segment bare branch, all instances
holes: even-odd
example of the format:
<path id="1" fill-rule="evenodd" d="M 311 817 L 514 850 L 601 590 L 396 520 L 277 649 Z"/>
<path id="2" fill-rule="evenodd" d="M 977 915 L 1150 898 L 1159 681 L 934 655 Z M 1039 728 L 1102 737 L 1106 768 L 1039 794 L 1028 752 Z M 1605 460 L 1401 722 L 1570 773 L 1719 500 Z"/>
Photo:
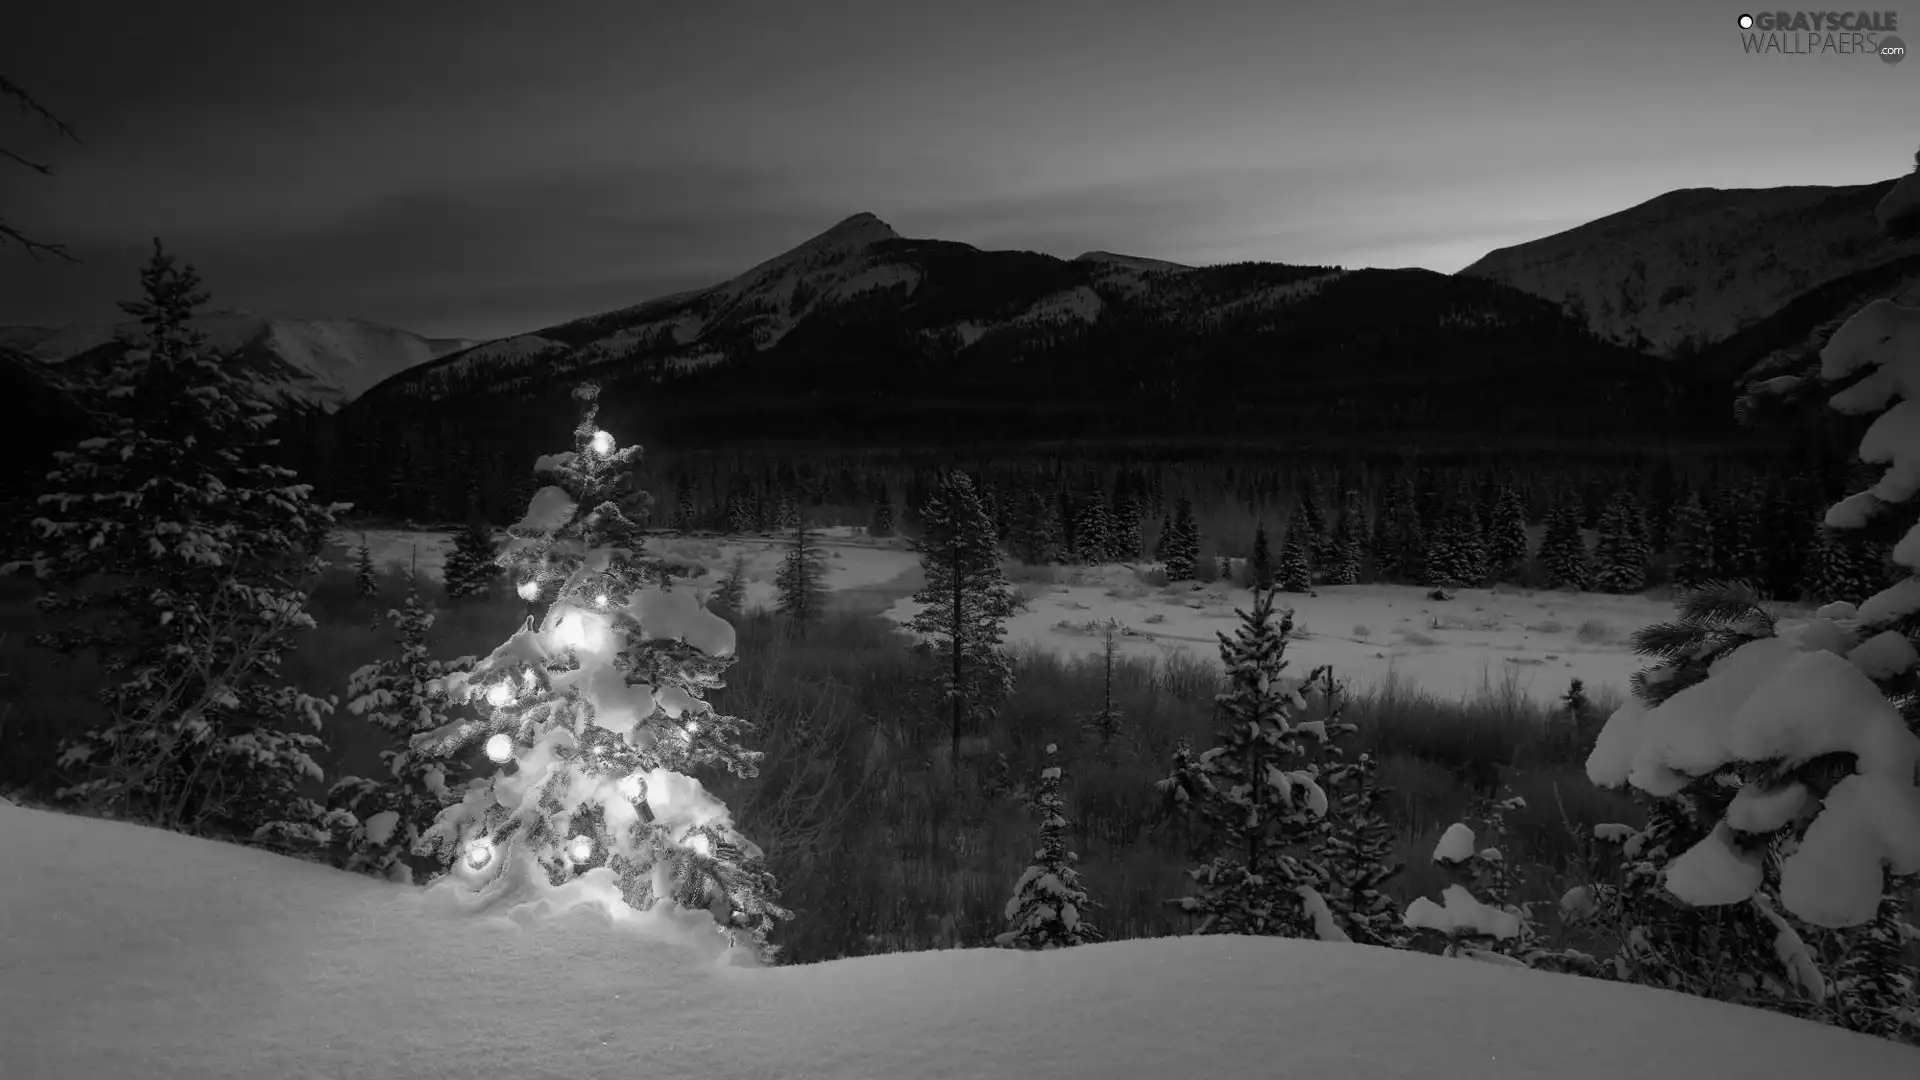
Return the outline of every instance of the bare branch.
<path id="1" fill-rule="evenodd" d="M 25 235 L 6 223 L 0 221 L 0 243 L 10 242 L 22 246 L 34 259 L 39 259 L 43 253 L 53 255 L 72 263 L 80 263 L 79 259 L 66 251 L 65 245 L 37 241 Z"/>
<path id="2" fill-rule="evenodd" d="M 0 146 L 0 155 L 44 175 L 51 175 L 51 170 L 48 165 L 27 159 L 14 152 Z"/>
<path id="3" fill-rule="evenodd" d="M 82 142 L 71 128 L 40 103 L 28 92 L 4 77 L 0 75 L 0 97 L 10 97 L 19 102 L 22 108 L 37 115 L 50 125 L 63 137 L 77 143 Z"/>

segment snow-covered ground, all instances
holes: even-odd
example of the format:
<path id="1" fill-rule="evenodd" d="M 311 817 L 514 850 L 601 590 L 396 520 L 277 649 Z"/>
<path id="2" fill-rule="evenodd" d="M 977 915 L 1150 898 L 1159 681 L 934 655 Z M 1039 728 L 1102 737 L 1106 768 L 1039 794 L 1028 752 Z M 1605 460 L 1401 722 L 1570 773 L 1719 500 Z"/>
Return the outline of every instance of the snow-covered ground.
<path id="1" fill-rule="evenodd" d="M 1609 687 L 1625 695 L 1630 675 L 1644 664 L 1628 642 L 1635 629 L 1673 617 L 1672 601 L 1646 597 L 1499 588 L 1458 590 L 1449 601 L 1429 601 L 1425 589 L 1399 585 L 1320 586 L 1314 595 L 1283 595 L 1279 603 L 1295 609 L 1296 633 L 1287 655 L 1297 673 L 1328 663 L 1356 689 L 1392 678 L 1442 699 L 1470 698 L 1486 683 L 1499 687 L 1511 676 L 1523 692 L 1539 701 L 1559 697 L 1576 676 L 1592 690 Z M 1152 587 L 1130 566 L 1057 568 L 1058 583 L 1020 585 L 1029 607 L 1009 620 L 1007 641 L 1068 656 L 1093 655 L 1102 647 L 1098 625 L 1111 618 L 1122 626 L 1122 649 L 1131 656 L 1163 656 L 1180 650 L 1215 659 L 1218 632 L 1233 632 L 1235 607 L 1250 604 L 1250 590 L 1220 585 Z M 918 557 L 901 540 L 873 541 L 851 526 L 823 530 L 832 591 L 872 597 L 891 619 L 904 624 L 919 610 L 909 596 L 919 584 Z M 774 575 L 784 552 L 784 537 L 737 538 L 664 537 L 654 540 L 658 552 L 723 573 L 737 555 L 747 556 L 749 608 L 772 605 Z M 407 564 L 417 546 L 420 571 L 438 577 L 450 539 L 447 534 L 367 530 L 377 561 Z M 1787 610 L 1786 625 L 1796 624 L 1806 613 Z M 357 534 L 342 533 L 341 543 L 357 543 Z"/>
<path id="2" fill-rule="evenodd" d="M 995 1078 L 1329 1077 L 1489 1080 L 1518 1077 L 1791 1080 L 1839 1069 L 1851 1080 L 1920 1076 L 1920 1051 L 1779 1015 L 1623 985 L 1348 944 L 1225 936 L 1117 942 L 1041 954 L 982 949 L 893 955 L 770 970 L 729 966 L 714 949 L 715 935 L 655 914 L 619 917 L 596 905 L 508 916 L 461 913 L 433 890 L 399 886 L 256 850 L 147 829 L 0 804 L 0 1060 L 6 1080 L 469 1078 Z"/>

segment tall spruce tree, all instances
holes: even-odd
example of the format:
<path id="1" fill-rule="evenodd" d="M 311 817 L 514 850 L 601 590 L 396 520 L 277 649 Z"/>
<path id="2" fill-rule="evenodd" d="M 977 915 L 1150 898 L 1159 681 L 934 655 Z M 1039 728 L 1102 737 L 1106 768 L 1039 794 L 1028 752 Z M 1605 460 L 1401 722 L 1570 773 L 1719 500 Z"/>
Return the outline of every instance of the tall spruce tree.
<path id="1" fill-rule="evenodd" d="M 1061 775 L 1055 744 L 1047 744 L 1047 764 L 1042 768 L 1033 806 L 1040 819 L 1040 847 L 1034 852 L 1034 861 L 1020 876 L 1004 912 L 1009 928 L 994 939 L 1002 947 L 1043 950 L 1074 946 L 1100 940 L 1101 935 L 1084 917 L 1092 906 L 1075 867 L 1079 855 L 1067 848 L 1068 823 L 1059 790 Z"/>
<path id="2" fill-rule="evenodd" d="M 490 526 L 476 518 L 469 521 L 463 529 L 455 535 L 453 549 L 446 557 L 443 573 L 444 584 L 448 597 L 454 599 L 487 594 L 500 575 L 500 568 L 497 563 L 497 545 Z"/>
<path id="3" fill-rule="evenodd" d="M 1508 583 L 1517 583 L 1525 571 L 1529 556 L 1525 505 L 1517 488 L 1511 485 L 1502 485 L 1494 505 L 1488 531 L 1488 553 L 1489 575 L 1493 580 Z"/>
<path id="4" fill-rule="evenodd" d="M 621 447 L 596 424 L 598 386 L 586 382 L 573 391 L 581 412 L 573 451 L 540 457 L 535 472 L 550 482 L 535 493 L 502 555 L 524 600 L 544 609 L 475 666 L 440 683 L 452 700 L 481 702 L 481 721 L 461 719 L 412 739 L 415 750 L 444 757 L 481 740 L 491 761 L 515 765 L 473 782 L 459 802 L 443 810 L 414 850 L 450 867 L 435 883 L 456 893 L 468 912 L 533 917 L 557 904 L 575 882 L 614 893 L 628 906 L 643 912 L 667 901 L 684 911 L 706 911 L 731 944 L 769 962 L 777 950 L 767 939 L 777 920 L 788 918 L 762 851 L 735 827 L 729 811 L 693 775 L 712 766 L 749 779 L 763 754 L 743 744 L 751 724 L 714 708 L 705 698 L 735 659 L 735 633 L 729 622 L 701 609 L 693 589 L 673 588 L 669 569 L 646 551 L 642 526 L 653 500 L 631 482 L 640 446 Z"/>
<path id="5" fill-rule="evenodd" d="M 1548 588 L 1568 588 L 1583 590 L 1591 586 L 1591 563 L 1585 539 L 1581 529 L 1579 503 L 1571 498 L 1562 498 L 1555 503 L 1549 512 L 1540 558 L 1544 581 Z"/>
<path id="6" fill-rule="evenodd" d="M 1264 522 L 1257 522 L 1252 552 L 1249 562 L 1249 572 L 1252 578 L 1252 587 L 1256 590 L 1270 590 L 1276 586 L 1276 563 L 1270 551 L 1267 533 Z"/>
<path id="7" fill-rule="evenodd" d="M 1376 547 L 1377 576 L 1384 580 L 1414 582 L 1424 579 L 1428 536 L 1412 486 L 1401 485 L 1389 489 L 1388 504 L 1383 512 L 1381 537 Z"/>
<path id="8" fill-rule="evenodd" d="M 1075 521 L 1074 535 L 1075 549 L 1075 561 L 1085 564 L 1098 564 L 1104 562 L 1114 545 L 1107 502 L 1103 493 L 1096 481 L 1089 491 L 1083 494 L 1074 507 Z"/>
<path id="9" fill-rule="evenodd" d="M 710 604 L 711 609 L 717 614 L 730 620 L 738 619 L 745 614 L 745 594 L 748 575 L 745 555 L 737 555 L 728 572 L 714 591 Z"/>
<path id="10" fill-rule="evenodd" d="M 1368 534 L 1364 503 L 1358 490 L 1348 489 L 1344 495 L 1340 519 L 1335 527 L 1330 543 L 1330 557 L 1326 565 L 1326 583 L 1334 585 L 1349 585 L 1357 583 L 1361 576 L 1366 539 Z"/>
<path id="11" fill-rule="evenodd" d="M 317 555 L 344 504 L 320 505 L 292 470 L 277 465 L 272 408 L 235 360 L 218 355 L 190 322 L 206 299 L 195 271 L 177 264 L 158 242 L 141 273 L 142 299 L 120 306 L 142 326 L 137 341 L 105 363 L 52 374 L 70 398 L 89 409 L 94 434 L 56 455 L 33 522 L 40 538 L 30 558 L 0 571 L 29 569 L 46 588 L 42 611 L 103 613 L 110 618 L 40 635 L 35 642 L 65 653 L 87 650 L 99 655 L 111 682 L 97 693 L 104 718 L 64 747 L 59 765 L 80 775 L 57 795 L 175 829 L 216 831 L 305 846 L 329 840 L 327 815 L 301 788 L 320 777 L 318 731 L 334 703 L 297 691 L 279 676 L 281 657 L 297 632 L 315 627 L 306 609 L 308 587 L 326 564 Z"/>
<path id="12" fill-rule="evenodd" d="M 889 538 L 895 534 L 892 499 L 883 485 L 875 502 L 868 531 L 870 536 L 876 538 Z"/>
<path id="13" fill-rule="evenodd" d="M 1110 762 L 1117 757 L 1118 744 L 1124 728 L 1124 718 L 1115 696 L 1116 670 L 1120 659 L 1117 637 L 1118 625 L 1116 620 L 1108 619 L 1102 628 L 1101 675 L 1102 679 L 1101 702 L 1097 708 L 1082 717 L 1081 727 L 1096 743 L 1097 752 L 1101 759 Z"/>
<path id="14" fill-rule="evenodd" d="M 913 597 L 922 607 L 909 624 L 936 660 L 956 782 L 958 775 L 962 735 L 991 717 L 1011 689 L 1011 662 L 1001 646 L 1007 618 L 1014 612 L 1015 600 L 1002 574 L 990 524 L 965 473 L 956 470 L 945 475 L 933 489 L 921 511 L 923 533 L 917 543 L 926 584 Z"/>
<path id="15" fill-rule="evenodd" d="M 1008 547 L 1013 555 L 1027 565 L 1041 565 L 1054 561 L 1058 547 L 1058 531 L 1052 503 L 1036 489 L 1030 487 L 1024 494 L 1020 509 L 1014 518 L 1008 538 Z"/>
<path id="16" fill-rule="evenodd" d="M 1307 542 L 1302 534 L 1306 531 L 1300 522 L 1290 522 L 1283 539 L 1277 570 L 1278 585 L 1281 590 L 1293 593 L 1311 592 L 1312 573 L 1306 550 Z"/>
<path id="17" fill-rule="evenodd" d="M 355 590 L 363 598 L 372 598 L 378 594 L 378 575 L 371 551 L 365 534 L 361 532 L 359 545 L 354 549 L 355 569 Z"/>
<path id="18" fill-rule="evenodd" d="M 1645 588 L 1649 554 L 1647 546 L 1644 521 L 1637 501 L 1630 490 L 1620 490 L 1609 502 L 1601 517 L 1594 556 L 1594 583 L 1602 591 L 1613 593 L 1633 593 Z"/>
<path id="19" fill-rule="evenodd" d="M 1272 592 L 1259 592 L 1249 610 L 1238 610 L 1241 624 L 1232 638 L 1219 633 L 1221 658 L 1228 672 L 1229 689 L 1218 697 L 1215 747 L 1199 755 L 1178 754 L 1169 775 L 1156 785 L 1175 810 L 1198 817 L 1210 828 L 1198 851 L 1204 861 L 1188 870 L 1193 892 L 1169 903 L 1200 920 L 1195 932 L 1306 937 L 1315 934 L 1310 911 L 1325 873 L 1297 852 L 1311 842 L 1328 808 L 1328 797 L 1319 782 L 1317 766 L 1308 760 L 1312 735 L 1296 723 L 1297 685 L 1285 675 L 1284 651 L 1293 626 L 1290 612 L 1275 622 Z"/>
<path id="20" fill-rule="evenodd" d="M 1160 557 L 1164 563 L 1169 582 L 1188 581 L 1195 578 L 1199 554 L 1199 539 L 1190 499 L 1183 494 L 1177 500 L 1169 534 L 1162 538 Z"/>
<path id="21" fill-rule="evenodd" d="M 826 556 L 815 530 L 804 518 L 799 518 L 791 528 L 788 547 L 775 578 L 776 610 L 788 618 L 793 626 L 801 629 L 820 618 L 824 613 L 826 594 Z"/>
<path id="22" fill-rule="evenodd" d="M 1715 560 L 1715 548 L 1711 519 L 1698 492 L 1689 494 L 1674 510 L 1672 526 L 1669 531 L 1674 555 L 1673 581 L 1682 588 L 1694 588 L 1716 579 L 1719 573 Z"/>

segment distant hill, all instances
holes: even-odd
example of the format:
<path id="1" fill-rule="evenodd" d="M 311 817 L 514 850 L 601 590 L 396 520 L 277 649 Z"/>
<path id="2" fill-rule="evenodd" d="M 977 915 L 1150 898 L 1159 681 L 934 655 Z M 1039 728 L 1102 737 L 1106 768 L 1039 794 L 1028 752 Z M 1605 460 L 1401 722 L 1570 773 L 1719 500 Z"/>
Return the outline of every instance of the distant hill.
<path id="1" fill-rule="evenodd" d="M 1666 357 L 1687 358 L 1753 330 L 1786 309 L 1797 307 L 1802 319 L 1815 296 L 1831 299 L 1818 322 L 1844 314 L 1840 306 L 1855 302 L 1851 290 L 1833 288 L 1838 281 L 1874 282 L 1876 288 L 1898 289 L 1916 277 L 1913 268 L 1896 266 L 1913 253 L 1887 241 L 1875 221 L 1874 208 L 1893 189 L 1894 181 L 1858 186 L 1679 190 L 1551 236 L 1491 252 L 1457 274 L 1505 284 L 1564 305 L 1603 338 Z"/>
<path id="2" fill-rule="evenodd" d="M 1004 439 L 1238 438 L 1277 444 L 1452 432 L 1495 438 L 1526 432 L 1561 439 L 1709 435 L 1730 428 L 1727 387 L 1698 385 L 1659 359 L 1598 339 L 1559 305 L 1502 284 L 1420 270 L 1364 270 L 1258 263 L 1192 267 L 1095 251 L 1073 260 L 902 236 L 872 214 L 859 214 L 727 282 L 479 345 L 406 369 L 374 387 L 341 413 L 345 443 L 409 423 L 429 442 L 455 430 L 507 437 L 529 425 L 571 427 L 565 389 L 586 375 L 608 384 L 608 401 L 641 410 L 648 430 L 679 444 L 753 438 L 923 443 Z"/>
<path id="3" fill-rule="evenodd" d="M 332 411 L 392 374 L 474 344 L 463 339 L 436 339 L 352 318 L 304 318 L 232 310 L 207 312 L 193 321 L 217 350 L 246 357 L 269 396 L 283 404 Z M 125 341 L 138 340 L 139 323 L 0 327 L 0 347 L 42 362 L 59 363 L 123 347 Z"/>

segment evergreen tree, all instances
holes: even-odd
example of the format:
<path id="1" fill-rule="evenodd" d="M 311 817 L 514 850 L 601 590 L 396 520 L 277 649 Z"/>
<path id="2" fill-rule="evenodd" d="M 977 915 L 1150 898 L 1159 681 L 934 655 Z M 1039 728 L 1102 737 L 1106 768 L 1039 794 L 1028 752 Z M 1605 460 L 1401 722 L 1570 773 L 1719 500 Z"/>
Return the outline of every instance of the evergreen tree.
<path id="1" fill-rule="evenodd" d="M 1162 538 L 1160 556 L 1166 567 L 1166 574 L 1169 582 L 1194 580 L 1199 556 L 1199 538 L 1194 521 L 1192 505 L 1187 496 L 1181 495 L 1176 502 L 1170 533 Z"/>
<path id="2" fill-rule="evenodd" d="M 1011 689 L 1011 662 L 1001 646 L 1006 620 L 1015 610 L 1015 600 L 1004 578 L 988 520 L 978 502 L 970 478 L 956 470 L 946 475 L 932 491 L 922 511 L 924 534 L 917 544 L 926 583 L 913 599 L 923 607 L 910 624 L 939 663 L 956 784 L 958 779 L 961 735 L 992 716 Z"/>
<path id="3" fill-rule="evenodd" d="M 1054 560 L 1057 549 L 1057 530 L 1052 504 L 1037 489 L 1029 489 L 1023 498 L 1021 510 L 1015 516 L 1008 538 L 1008 545 L 1013 555 L 1027 565 L 1042 565 Z"/>
<path id="4" fill-rule="evenodd" d="M 751 534 L 755 527 L 753 499 L 745 477 L 737 474 L 732 480 L 723 515 L 723 526 L 726 532 L 733 535 Z"/>
<path id="5" fill-rule="evenodd" d="M 1326 565 L 1329 553 L 1327 515 L 1316 483 L 1309 479 L 1302 485 L 1296 502 L 1295 515 L 1290 522 L 1290 532 L 1298 534 L 1310 566 L 1316 568 Z"/>
<path id="6" fill-rule="evenodd" d="M 1647 524 L 1647 540 L 1651 551 L 1660 552 L 1669 550 L 1673 541 L 1672 526 L 1677 523 L 1676 510 L 1683 501 L 1680 478 L 1671 457 L 1663 456 L 1659 468 L 1653 472 L 1649 487 L 1645 513 Z"/>
<path id="7" fill-rule="evenodd" d="M 1177 545 L 1174 540 L 1174 530 L 1171 516 L 1163 516 L 1154 547 L 1154 556 L 1157 561 L 1165 562 L 1169 554 Z"/>
<path id="8" fill-rule="evenodd" d="M 483 521 L 474 518 L 455 536 L 454 547 L 445 560 L 444 583 L 448 597 L 454 599 L 487 594 L 499 576 L 501 570 L 496 562 L 496 544 L 490 527 Z"/>
<path id="9" fill-rule="evenodd" d="M 1264 521 L 1257 523 L 1249 567 L 1253 588 L 1258 591 L 1270 590 L 1275 587 L 1276 577 L 1276 567 L 1270 552 Z"/>
<path id="10" fill-rule="evenodd" d="M 1057 763 L 1057 745 L 1049 744 L 1046 749 L 1048 763 L 1042 771 L 1033 805 L 1040 818 L 1040 847 L 1034 854 L 1034 863 L 1022 874 L 1004 911 L 1009 928 L 995 938 L 997 946 L 1039 950 L 1074 946 L 1100 940 L 1101 935 L 1083 916 L 1092 907 L 1074 866 L 1079 856 L 1067 848 L 1068 823 L 1059 793 L 1061 770 Z"/>
<path id="11" fill-rule="evenodd" d="M 1550 588 L 1588 589 L 1591 584 L 1591 566 L 1585 539 L 1580 529 L 1578 504 L 1567 499 L 1556 503 L 1549 512 L 1540 558 L 1545 584 Z"/>
<path id="12" fill-rule="evenodd" d="M 1764 556 L 1760 545 L 1761 511 L 1764 492 L 1750 482 L 1724 488 L 1712 521 L 1712 535 L 1714 542 L 1714 559 L 1721 579 L 1758 585 L 1764 569 Z"/>
<path id="13" fill-rule="evenodd" d="M 1127 482 L 1126 474 L 1122 472 L 1116 481 L 1107 522 L 1109 542 L 1107 556 L 1109 561 L 1123 563 L 1135 561 L 1141 557 L 1142 545 L 1140 508 Z"/>
<path id="14" fill-rule="evenodd" d="M 1283 539 L 1277 572 L 1279 587 L 1283 591 L 1301 593 L 1311 591 L 1312 575 L 1306 552 L 1306 541 L 1302 536 L 1299 524 L 1290 522 Z"/>
<path id="15" fill-rule="evenodd" d="M 1389 489 L 1387 508 L 1383 510 L 1382 535 L 1376 549 L 1379 578 L 1409 582 L 1424 580 L 1426 570 L 1428 534 L 1411 487 Z"/>
<path id="16" fill-rule="evenodd" d="M 1328 799 L 1319 782 L 1317 767 L 1307 761 L 1309 732 L 1296 725 L 1293 710 L 1298 688 L 1284 673 L 1284 650 L 1293 625 L 1290 612 L 1275 623 L 1272 592 L 1256 593 L 1251 610 L 1237 611 L 1242 623 L 1232 638 L 1219 634 L 1221 654 L 1231 687 L 1218 697 L 1216 747 L 1198 756 L 1177 755 L 1171 773 L 1156 785 L 1175 808 L 1200 818 L 1210 829 L 1199 850 L 1205 861 L 1189 870 L 1193 893 L 1170 902 L 1187 914 L 1201 917 L 1196 932 L 1307 937 L 1315 933 L 1309 908 L 1320 901 L 1314 886 L 1325 873 L 1294 851 L 1311 841 L 1328 809 Z"/>
<path id="17" fill-rule="evenodd" d="M 712 596 L 711 608 L 715 613 L 730 620 L 736 620 L 745 614 L 744 608 L 747 579 L 746 559 L 744 555 L 737 555 L 728 573 L 722 580 Z"/>
<path id="18" fill-rule="evenodd" d="M 587 382 L 573 392 L 581 410 L 574 451 L 542 457 L 537 469 L 550 483 L 536 492 L 504 555 L 524 597 L 547 607 L 481 662 L 442 683 L 452 700 L 482 699 L 482 723 L 460 720 L 413 739 L 418 751 L 445 756 L 481 738 L 491 761 L 518 765 L 472 783 L 461 801 L 443 810 L 415 850 L 451 866 L 439 883 L 466 896 L 468 911 L 535 914 L 571 881 L 615 889 L 626 904 L 644 912 L 663 902 L 710 913 L 730 942 L 770 961 L 775 950 L 766 940 L 777 919 L 787 918 L 761 851 L 734 827 L 727 809 L 690 775 L 695 769 L 714 765 L 742 778 L 757 775 L 760 753 L 742 745 L 748 722 L 719 712 L 703 698 L 734 660 L 734 631 L 727 621 L 699 608 L 694 590 L 673 588 L 661 560 L 645 553 L 642 527 L 653 500 L 630 483 L 639 446 L 620 447 L 596 425 L 598 387 Z"/>
<path id="19" fill-rule="evenodd" d="M 140 340 L 105 363 L 53 374 L 69 397 L 90 409 L 93 434 L 56 455 L 33 524 L 40 536 L 30 558 L 0 571 L 31 570 L 47 590 L 38 603 L 45 613 L 88 612 L 108 618 L 39 635 L 35 642 L 69 654 L 86 649 L 98 655 L 110 682 L 97 693 L 105 721 L 65 745 L 59 763 L 81 777 L 56 795 L 181 831 L 212 831 L 308 846 L 329 839 L 326 812 L 300 789 L 320 776 L 318 728 L 334 703 L 296 691 L 278 673 L 294 633 L 313 628 L 306 587 L 326 564 L 316 556 L 344 505 L 320 505 L 292 470 L 277 465 L 272 409 L 237 363 L 216 355 L 190 321 L 207 298 L 193 269 L 178 266 L 157 241 L 142 274 L 143 299 L 120 305 L 142 325 Z"/>
<path id="20" fill-rule="evenodd" d="M 449 723 L 446 696 L 435 689 L 438 679 L 470 670 L 476 658 L 468 656 L 447 663 L 432 659 L 426 640 L 435 616 L 421 604 L 418 588 L 410 588 L 401 607 L 386 613 L 400 645 L 398 658 L 377 661 L 357 669 L 349 679 L 347 708 L 387 734 L 396 747 L 379 752 L 384 778 L 341 777 L 328 789 L 328 806 L 347 815 L 337 823 L 343 849 L 339 860 L 344 869 L 412 884 L 415 868 L 408 857 L 440 812 L 461 797 L 449 789 L 449 781 L 465 767 L 416 752 L 411 745 L 412 736 L 438 730 Z"/>
<path id="21" fill-rule="evenodd" d="M 1852 531 L 1828 529 L 1823 526 L 1817 532 L 1808 576 L 1807 591 L 1821 603 L 1844 602 L 1858 605 L 1883 586 L 1878 556 L 1871 543 Z"/>
<path id="22" fill-rule="evenodd" d="M 1392 791 L 1377 784 L 1378 760 L 1364 752 L 1349 757 L 1343 748 L 1328 747 L 1329 762 L 1318 777 L 1332 804 L 1310 849 L 1324 876 L 1319 888 L 1333 925 L 1318 932 L 1322 939 L 1341 939 L 1380 946 L 1403 946 L 1408 936 L 1400 925 L 1396 903 L 1384 886 L 1405 868 L 1395 856 L 1400 830 L 1388 819 L 1384 803 Z M 1340 719 L 1346 699 L 1342 685 L 1323 667 L 1308 681 L 1322 709 L 1322 722 L 1331 737 L 1351 736 L 1358 729 Z"/>
<path id="23" fill-rule="evenodd" d="M 1601 518 L 1594 559 L 1594 583 L 1600 590 L 1615 593 L 1633 593 L 1645 588 L 1648 556 L 1644 525 L 1637 502 L 1630 490 L 1621 490 L 1609 503 Z"/>
<path id="24" fill-rule="evenodd" d="M 1673 523 L 1669 533 L 1675 558 L 1673 576 L 1674 583 L 1684 588 L 1695 588 L 1717 578 L 1719 571 L 1714 561 L 1715 547 L 1711 520 L 1698 493 L 1692 493 L 1675 509 Z"/>
<path id="25" fill-rule="evenodd" d="M 818 620 L 824 612 L 826 590 L 825 577 L 827 571 L 825 554 L 819 545 L 818 536 L 809 523 L 801 518 L 792 529 L 790 544 L 774 580 L 777 593 L 776 610 L 800 627 Z"/>
<path id="26" fill-rule="evenodd" d="M 1082 729 L 1096 741 L 1100 757 L 1107 761 L 1115 760 L 1117 745 L 1124 728 L 1123 716 L 1114 696 L 1116 668 L 1118 663 L 1117 622 L 1110 618 L 1103 626 L 1102 675 L 1102 698 L 1100 706 L 1082 719 Z"/>
<path id="27" fill-rule="evenodd" d="M 895 533 L 891 495 L 883 484 L 877 495 L 869 529 L 869 535 L 876 538 L 891 538 Z"/>
<path id="28" fill-rule="evenodd" d="M 1081 498 L 1075 507 L 1074 552 L 1076 561 L 1086 564 L 1098 564 L 1105 561 L 1114 545 L 1107 504 L 1104 496 L 1097 486 Z"/>
<path id="29" fill-rule="evenodd" d="M 378 592 L 378 577 L 371 551 L 364 533 L 360 533 L 360 543 L 354 552 L 355 564 L 355 585 L 357 593 L 364 598 L 374 598 Z"/>
<path id="30" fill-rule="evenodd" d="M 1358 583 L 1361 576 L 1368 533 L 1364 500 L 1358 491 L 1350 489 L 1344 495 L 1341 517 L 1333 535 L 1326 579 L 1329 584 L 1346 585 Z"/>
<path id="31" fill-rule="evenodd" d="M 1489 530 L 1488 547 L 1489 576 L 1494 580 L 1511 584 L 1520 581 L 1529 557 L 1525 506 L 1516 487 L 1503 485 L 1494 504 Z"/>
<path id="32" fill-rule="evenodd" d="M 676 530 L 683 533 L 692 531 L 697 527 L 698 515 L 695 505 L 691 485 L 683 479 L 676 487 L 676 511 L 673 525 Z"/>

